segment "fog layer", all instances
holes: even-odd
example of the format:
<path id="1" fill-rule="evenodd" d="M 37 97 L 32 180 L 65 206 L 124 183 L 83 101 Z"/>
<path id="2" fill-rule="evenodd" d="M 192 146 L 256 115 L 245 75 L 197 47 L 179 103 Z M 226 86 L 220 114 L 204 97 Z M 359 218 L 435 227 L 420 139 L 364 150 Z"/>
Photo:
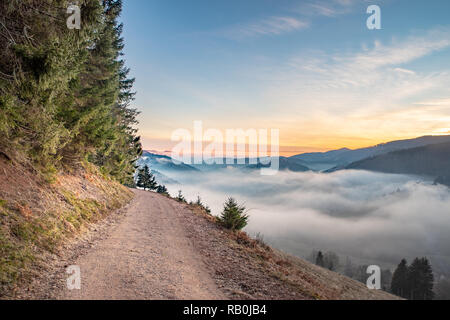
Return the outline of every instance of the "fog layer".
<path id="1" fill-rule="evenodd" d="M 246 229 L 250 234 L 261 233 L 269 243 L 291 253 L 305 257 L 314 249 L 331 250 L 343 256 L 349 256 L 363 263 L 376 263 L 386 266 L 392 266 L 405 257 L 410 259 L 417 256 L 427 256 L 442 273 L 450 269 L 450 189 L 443 186 L 437 186 L 413 176 L 383 174 L 364 171 L 345 170 L 329 174 L 308 172 L 304 173 L 280 172 L 274 176 L 261 176 L 258 171 L 246 173 L 232 168 L 210 173 L 195 173 L 182 175 L 169 172 L 163 173 L 180 182 L 182 185 L 168 185 L 169 190 L 174 196 L 180 188 L 188 200 L 195 200 L 199 194 L 205 204 L 211 207 L 213 214 L 218 215 L 226 198 L 232 196 L 249 208 L 250 222 Z"/>

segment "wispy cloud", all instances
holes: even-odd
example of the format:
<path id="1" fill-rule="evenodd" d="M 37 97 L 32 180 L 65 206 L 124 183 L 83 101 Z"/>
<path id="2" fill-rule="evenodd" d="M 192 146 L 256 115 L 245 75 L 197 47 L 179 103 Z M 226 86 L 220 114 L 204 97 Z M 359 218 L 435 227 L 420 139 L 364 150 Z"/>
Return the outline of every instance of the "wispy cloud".
<path id="1" fill-rule="evenodd" d="M 263 91 L 265 96 L 261 99 L 275 115 L 269 122 L 273 125 L 282 127 L 286 136 L 296 136 L 297 142 L 316 137 L 323 140 L 330 131 L 338 141 L 341 137 L 360 136 L 380 139 L 396 137 L 403 138 L 433 132 L 438 128 L 449 127 L 450 111 L 449 107 L 442 107 L 431 113 L 416 103 L 450 96 L 450 72 L 449 65 L 436 70 L 419 68 L 423 59 L 432 59 L 431 54 L 450 49 L 450 28 L 439 28 L 420 34 L 387 42 L 375 42 L 371 48 L 363 48 L 356 52 L 324 52 L 318 51 L 303 53 L 287 61 L 277 62 L 256 76 L 268 85 Z M 255 78 L 257 71 L 248 70 Z"/>
<path id="2" fill-rule="evenodd" d="M 331 17 L 333 17 L 343 13 L 343 11 L 331 6 L 324 4 L 314 3 L 310 3 L 305 6 L 308 11 L 309 14 L 316 15 Z"/>
<path id="3" fill-rule="evenodd" d="M 313 16 L 320 16 L 333 17 L 350 12 L 358 0 L 333 0 L 329 1 L 315 1 L 305 2 L 300 5 L 290 10 L 290 15 L 271 16 L 258 20 L 233 26 L 221 31 L 220 34 L 224 35 L 229 38 L 237 40 L 270 35 L 279 35 L 305 29 L 309 27 L 310 23 L 309 19 Z"/>
<path id="4" fill-rule="evenodd" d="M 438 86 L 443 84 L 438 81 L 443 77 L 449 77 L 448 73 L 442 70 L 429 74 L 417 73 L 413 70 L 407 69 L 403 65 L 429 55 L 440 50 L 450 48 L 450 31 L 447 27 L 431 31 L 421 37 L 411 37 L 403 41 L 394 41 L 390 44 L 386 45 L 376 41 L 372 49 L 364 49 L 359 52 L 351 54 L 337 54 L 331 55 L 324 53 L 314 53 L 314 56 L 301 56 L 292 58 L 280 76 L 296 91 L 307 94 L 325 89 L 338 90 L 342 93 L 353 96 L 361 89 L 371 89 L 375 92 L 382 93 L 391 93 L 395 90 L 397 98 L 405 98 L 401 93 L 410 94 L 426 89 L 430 86 Z"/>
<path id="5" fill-rule="evenodd" d="M 438 107 L 450 107 L 450 98 L 444 98 L 440 99 L 437 99 L 425 101 L 423 101 L 415 103 L 417 105 L 427 106 Z"/>
<path id="6" fill-rule="evenodd" d="M 394 71 L 402 73 L 410 74 L 412 75 L 417 74 L 414 71 L 402 68 L 394 68 Z"/>
<path id="7" fill-rule="evenodd" d="M 297 18 L 289 16 L 273 16 L 258 21 L 246 24 L 237 25 L 227 29 L 223 33 L 227 36 L 234 39 L 242 39 L 251 37 L 255 37 L 267 35 L 278 35 L 304 29 L 308 27 L 309 23 L 306 21 L 297 19 Z"/>
<path id="8" fill-rule="evenodd" d="M 361 1 L 351 0 L 331 0 L 326 1 L 315 1 L 303 2 L 294 10 L 303 15 L 312 16 L 317 16 L 334 17 L 351 12 L 355 5 L 361 3 Z"/>

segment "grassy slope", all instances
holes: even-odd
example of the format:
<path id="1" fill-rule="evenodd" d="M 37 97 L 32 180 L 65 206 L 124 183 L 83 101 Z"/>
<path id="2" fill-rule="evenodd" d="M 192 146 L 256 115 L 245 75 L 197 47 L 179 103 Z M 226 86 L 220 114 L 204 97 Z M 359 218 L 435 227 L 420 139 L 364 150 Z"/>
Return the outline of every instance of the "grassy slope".
<path id="1" fill-rule="evenodd" d="M 444 143 L 442 144 L 434 144 L 421 147 L 396 151 L 355 162 L 346 167 L 348 169 L 362 169 L 390 173 L 407 174 L 428 175 L 433 177 L 444 176 L 450 176 L 450 143 Z"/>
<path id="2" fill-rule="evenodd" d="M 302 299 L 325 300 L 392 300 L 401 299 L 381 290 L 370 290 L 362 283 L 339 274 L 317 266 L 304 260 L 282 252 L 267 245 L 261 240 L 251 238 L 244 232 L 232 232 L 223 228 L 216 223 L 216 218 L 197 205 L 180 204 L 193 212 L 194 216 L 186 215 L 184 223 L 194 245 L 204 255 L 204 262 L 209 268 L 220 288 L 232 299 Z"/>
<path id="3" fill-rule="evenodd" d="M 61 245 L 83 232 L 89 223 L 93 223 L 101 219 L 109 212 L 124 205 L 132 199 L 132 192 L 116 182 L 102 175 L 93 167 L 89 165 L 84 165 L 61 174 L 57 176 L 54 182 L 50 183 L 30 169 L 0 157 L 0 297 L 5 297 L 13 292 L 17 285 L 22 282 L 26 282 L 41 269 L 45 262 L 45 257 L 49 254 L 57 253 Z"/>

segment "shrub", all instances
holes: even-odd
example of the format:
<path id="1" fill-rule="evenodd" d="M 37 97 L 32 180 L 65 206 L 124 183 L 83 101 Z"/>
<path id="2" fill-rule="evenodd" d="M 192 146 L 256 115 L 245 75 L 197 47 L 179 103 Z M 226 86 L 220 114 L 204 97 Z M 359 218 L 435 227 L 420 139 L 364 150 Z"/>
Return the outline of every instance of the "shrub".
<path id="1" fill-rule="evenodd" d="M 231 197 L 225 202 L 223 212 L 219 218 L 219 222 L 226 228 L 232 230 L 241 230 L 247 225 L 249 216 L 245 214 L 246 207 L 238 204 L 234 198 Z"/>
<path id="2" fill-rule="evenodd" d="M 160 194 L 166 194 L 167 196 L 168 192 L 167 188 L 163 185 L 158 185 L 156 189 L 156 192 Z"/>
<path id="3" fill-rule="evenodd" d="M 211 210 L 207 205 L 203 204 L 202 200 L 201 199 L 199 195 L 197 198 L 197 201 L 194 203 L 193 204 L 199 207 L 204 210 L 207 214 L 211 214 Z"/>
<path id="4" fill-rule="evenodd" d="M 182 191 L 180 190 L 179 189 L 177 197 L 175 199 L 179 202 L 187 203 L 186 199 L 185 198 L 182 194 Z"/>
<path id="5" fill-rule="evenodd" d="M 203 208 L 206 212 L 207 214 L 211 214 L 211 209 L 208 207 L 210 206 L 204 205 Z"/>

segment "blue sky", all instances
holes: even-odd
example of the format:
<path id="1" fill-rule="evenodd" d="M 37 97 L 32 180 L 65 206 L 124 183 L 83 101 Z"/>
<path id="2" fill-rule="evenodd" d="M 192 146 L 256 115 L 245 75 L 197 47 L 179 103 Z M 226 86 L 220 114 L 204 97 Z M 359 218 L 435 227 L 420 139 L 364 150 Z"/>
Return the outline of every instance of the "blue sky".
<path id="1" fill-rule="evenodd" d="M 427 134 L 444 134 L 450 130 L 450 0 L 413 1 L 401 0 L 370 1 L 358 0 L 300 1 L 272 0 L 189 0 L 129 0 L 124 3 L 122 18 L 124 24 L 125 58 L 136 80 L 137 100 L 133 103 L 142 112 L 139 126 L 145 149 L 168 150 L 174 144 L 170 142 L 171 133 L 178 128 L 192 129 L 194 120 L 202 120 L 206 128 L 276 128 L 280 129 L 281 153 L 288 154 L 345 147 L 357 147 L 371 145 L 385 141 Z M 381 6 L 382 30 L 370 30 L 366 27 L 367 7 L 374 4 Z"/>

